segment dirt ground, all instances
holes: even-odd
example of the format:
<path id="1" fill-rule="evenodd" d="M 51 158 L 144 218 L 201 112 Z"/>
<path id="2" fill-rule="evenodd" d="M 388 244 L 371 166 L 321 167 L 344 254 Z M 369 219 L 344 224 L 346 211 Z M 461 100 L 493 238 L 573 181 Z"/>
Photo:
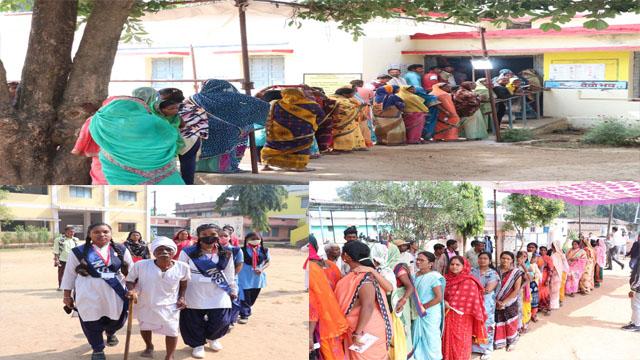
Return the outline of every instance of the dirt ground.
<path id="1" fill-rule="evenodd" d="M 56 269 L 52 265 L 52 256 L 48 249 L 30 250 L 0 250 L 0 359 L 13 360 L 34 360 L 38 359 L 57 360 L 90 359 L 91 350 L 82 333 L 78 319 L 72 318 L 62 310 L 62 292 L 56 291 L 57 279 Z M 207 359 L 268 359 L 299 360 L 307 357 L 307 339 L 306 322 L 308 318 L 308 296 L 304 289 L 304 277 L 302 267 L 306 255 L 297 250 L 271 249 L 273 261 L 267 272 L 268 285 L 259 296 L 250 321 L 247 325 L 236 325 L 235 329 L 221 340 L 224 349 L 218 353 L 207 350 Z M 134 319 L 129 359 L 140 359 L 139 355 L 144 348 L 137 324 Z M 106 348 L 107 359 L 123 359 L 126 326 L 117 333 L 121 344 L 112 348 Z M 155 359 L 164 359 L 164 337 L 154 335 Z M 190 359 L 190 349 L 179 339 L 176 359 Z"/>
<path id="2" fill-rule="evenodd" d="M 511 360 L 524 359 L 547 360 L 635 360 L 640 359 L 640 333 L 622 331 L 620 327 L 629 323 L 631 314 L 630 301 L 627 295 L 629 291 L 629 271 L 627 265 L 623 271 L 616 264 L 613 271 L 606 271 L 603 286 L 587 296 L 577 295 L 571 299 L 567 297 L 563 306 L 558 310 L 553 310 L 550 316 L 539 315 L 540 321 L 530 326 L 528 333 L 521 337 L 512 352 L 498 350 L 493 353 L 492 360 Z"/>
<path id="3" fill-rule="evenodd" d="M 587 148 L 564 148 L 551 144 L 547 146 L 497 143 L 492 140 L 474 141 L 401 146 L 374 146 L 371 150 L 339 155 L 325 155 L 318 159 L 312 159 L 308 166 L 316 171 L 302 173 L 286 172 L 262 172 L 256 175 L 250 173 L 232 174 L 215 174 L 197 173 L 197 182 L 203 184 L 251 183 L 256 181 L 275 183 L 304 183 L 311 180 L 453 180 L 459 179 L 527 181 L 534 180 L 595 180 L 599 181 L 636 179 L 640 177 L 640 148 L 591 147 Z M 241 166 L 244 170 L 250 170 L 249 151 Z"/>

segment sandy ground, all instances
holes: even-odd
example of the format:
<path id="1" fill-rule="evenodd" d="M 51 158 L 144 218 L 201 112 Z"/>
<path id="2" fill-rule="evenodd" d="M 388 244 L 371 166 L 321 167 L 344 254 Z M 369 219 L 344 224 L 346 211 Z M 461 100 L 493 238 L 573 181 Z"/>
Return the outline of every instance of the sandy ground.
<path id="1" fill-rule="evenodd" d="M 530 327 L 529 332 L 521 338 L 512 352 L 500 350 L 494 352 L 491 360 L 511 360 L 524 359 L 547 360 L 640 360 L 640 333 L 622 331 L 620 327 L 629 323 L 631 314 L 630 301 L 627 295 L 629 290 L 629 271 L 627 265 L 623 271 L 616 265 L 613 271 L 606 271 L 603 286 L 587 296 L 577 295 L 572 298 L 566 298 L 564 305 L 558 310 L 552 311 L 550 316 L 539 316 L 540 321 Z"/>
<path id="2" fill-rule="evenodd" d="M 0 250 L 0 359 L 13 360 L 41 359 L 54 360 L 86 359 L 90 357 L 91 350 L 82 333 L 78 319 L 72 318 L 62 310 L 62 292 L 56 292 L 57 276 L 49 250 Z M 296 250 L 272 249 L 273 263 L 267 271 L 268 287 L 260 294 L 249 324 L 236 326 L 234 330 L 220 341 L 225 348 L 217 354 L 207 349 L 207 359 L 270 359 L 297 360 L 306 358 L 308 350 L 306 324 L 308 317 L 308 296 L 304 289 L 304 278 L 302 267 L 306 255 Z M 139 354 L 144 348 L 144 343 L 139 335 L 137 320 L 134 320 L 129 359 L 140 359 Z M 126 326 L 117 333 L 121 343 L 115 348 L 106 348 L 107 359 L 123 359 Z M 164 337 L 154 335 L 155 359 L 164 359 Z M 190 349 L 179 339 L 176 359 L 190 359 Z"/>
<path id="3" fill-rule="evenodd" d="M 327 155 L 320 158 L 311 160 L 309 167 L 316 171 L 302 173 L 286 172 L 261 172 L 257 175 L 249 173 L 233 174 L 213 174 L 197 173 L 197 182 L 216 184 L 263 182 L 280 183 L 302 183 L 312 180 L 454 180 L 462 179 L 485 180 L 600 180 L 626 180 L 640 178 L 640 148 L 591 148 L 571 149 L 502 143 L 497 143 L 491 140 L 475 141 L 389 147 L 390 146 L 374 146 L 371 150 L 339 155 Z M 248 150 L 241 166 L 244 170 L 250 170 L 249 153 Z"/>

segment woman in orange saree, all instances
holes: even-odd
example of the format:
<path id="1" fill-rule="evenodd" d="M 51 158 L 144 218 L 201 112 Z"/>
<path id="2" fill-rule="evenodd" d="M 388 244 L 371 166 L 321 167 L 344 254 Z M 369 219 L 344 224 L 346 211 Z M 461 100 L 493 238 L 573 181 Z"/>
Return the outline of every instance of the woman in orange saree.
<path id="1" fill-rule="evenodd" d="M 309 335 L 310 353 L 314 351 L 314 344 L 319 343 L 320 347 L 320 355 L 323 360 L 343 360 L 345 355 L 343 345 L 343 336 L 347 330 L 348 325 L 335 296 L 333 289 L 337 281 L 334 276 L 337 269 L 336 265 L 329 261 L 321 259 L 317 254 L 317 243 L 311 242 L 309 248 L 309 259 L 308 263 L 309 277 L 309 316 L 310 326 Z M 332 276 L 327 276 L 327 274 L 332 274 Z"/>
<path id="2" fill-rule="evenodd" d="M 434 140 L 458 140 L 458 124 L 460 120 L 454 104 L 450 85 L 446 83 L 440 83 L 433 86 L 433 89 L 430 94 L 437 97 L 441 104 L 441 108 L 445 110 L 439 113 L 435 129 Z"/>
<path id="3" fill-rule="evenodd" d="M 341 279 L 336 286 L 335 293 L 341 308 L 347 319 L 348 329 L 344 340 L 346 359 L 355 360 L 389 360 L 388 352 L 392 336 L 392 329 L 386 296 L 380 284 L 384 280 L 375 270 L 375 266 L 370 258 L 370 248 L 365 244 L 358 241 L 350 241 L 345 244 L 343 248 L 342 260 L 349 266 L 350 272 Z M 362 345 L 365 334 L 372 335 L 378 339 L 365 351 L 361 353 L 349 348 L 353 345 L 358 346 Z"/>
<path id="4" fill-rule="evenodd" d="M 485 326 L 487 316 L 484 306 L 484 287 L 471 273 L 471 268 L 469 262 L 461 256 L 455 256 L 450 259 L 448 271 L 445 275 L 446 283 L 444 296 L 446 309 L 442 348 L 443 360 L 468 360 L 471 356 L 473 343 L 484 344 L 488 341 L 488 335 Z"/>
<path id="5" fill-rule="evenodd" d="M 542 274 L 542 279 L 539 288 L 539 304 L 538 309 L 546 315 L 548 315 L 551 309 L 551 285 L 552 275 L 555 270 L 553 262 L 551 258 L 548 254 L 548 249 L 544 246 L 539 247 L 540 255 L 537 259 L 538 265 Z"/>

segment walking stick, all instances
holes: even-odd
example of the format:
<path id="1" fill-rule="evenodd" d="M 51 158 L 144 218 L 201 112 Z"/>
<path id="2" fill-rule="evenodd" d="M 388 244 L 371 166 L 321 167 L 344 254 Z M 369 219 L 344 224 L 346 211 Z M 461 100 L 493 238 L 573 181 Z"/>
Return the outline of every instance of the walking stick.
<path id="1" fill-rule="evenodd" d="M 128 316 L 127 325 L 127 329 L 125 345 L 124 356 L 124 360 L 128 360 L 130 342 L 132 325 L 133 317 L 133 307 L 134 301 L 132 298 L 129 302 Z"/>

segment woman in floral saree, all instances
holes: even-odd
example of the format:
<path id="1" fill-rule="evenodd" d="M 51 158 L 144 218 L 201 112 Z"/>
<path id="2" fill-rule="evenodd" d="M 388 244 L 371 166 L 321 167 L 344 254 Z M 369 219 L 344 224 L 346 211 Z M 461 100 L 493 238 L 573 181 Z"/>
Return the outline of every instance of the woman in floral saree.
<path id="1" fill-rule="evenodd" d="M 585 270 L 587 259 L 586 251 L 581 248 L 579 240 L 574 240 L 572 243 L 572 247 L 567 254 L 567 260 L 569 265 L 569 269 L 565 289 L 566 295 L 572 297 L 579 289 L 579 282 Z"/>
<path id="2" fill-rule="evenodd" d="M 584 295 L 589 294 L 594 288 L 594 274 L 597 257 L 596 251 L 592 247 L 588 239 L 586 239 L 581 233 L 580 237 L 582 244 L 581 244 L 587 256 L 587 260 L 584 272 L 580 280 L 580 293 Z"/>

